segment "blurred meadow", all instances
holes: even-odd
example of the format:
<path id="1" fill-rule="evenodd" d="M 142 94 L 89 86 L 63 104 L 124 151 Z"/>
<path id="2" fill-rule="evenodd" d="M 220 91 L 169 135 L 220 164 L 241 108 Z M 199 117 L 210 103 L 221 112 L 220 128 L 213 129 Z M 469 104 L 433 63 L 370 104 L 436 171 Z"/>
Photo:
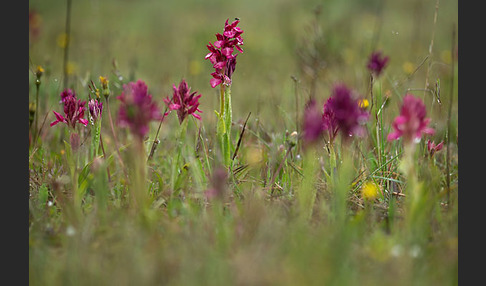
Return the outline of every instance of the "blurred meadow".
<path id="1" fill-rule="evenodd" d="M 37 103 L 38 137 L 30 129 L 29 166 L 29 285 L 458 285 L 457 217 L 458 129 L 457 53 L 458 1 L 310 0 L 248 0 L 244 1 L 198 0 L 161 1 L 149 0 L 72 0 L 70 13 L 68 59 L 65 63 L 67 0 L 29 0 L 29 103 Z M 129 166 L 131 133 L 115 126 L 116 139 L 106 113 L 110 110 L 115 125 L 123 84 L 143 79 L 161 112 L 166 108 L 163 99 L 172 95 L 174 86 L 184 78 L 193 91 L 200 93 L 201 122 L 188 117 L 186 141 L 178 142 L 180 125 L 174 111 L 165 118 L 158 134 L 159 121 L 152 122 L 144 146 L 148 153 L 157 133 L 159 141 L 153 161 L 147 163 L 147 183 L 150 195 L 150 209 L 142 218 L 130 212 L 125 196 L 128 186 L 120 160 Z M 344 83 L 370 102 L 370 74 L 366 66 L 370 54 L 378 49 L 391 59 L 373 89 L 378 105 L 372 108 L 365 138 L 355 138 L 352 146 L 335 144 L 339 159 L 352 161 L 354 167 L 347 171 L 345 162 L 336 171 L 328 163 L 329 142 L 323 140 L 316 148 L 320 168 L 307 167 L 301 137 L 306 104 L 312 93 L 321 111 L 335 83 Z M 73 179 L 70 167 L 67 133 L 58 126 L 49 126 L 56 118 L 52 111 L 62 112 L 59 95 L 65 87 L 75 90 L 79 99 L 88 100 L 90 80 L 100 87 L 99 76 L 108 78 L 112 95 L 104 105 L 101 132 L 105 154 L 101 163 L 88 156 L 80 157 L 75 188 L 84 190 L 81 216 L 70 222 L 69 200 Z M 216 131 L 220 92 L 209 84 L 213 66 L 205 57 L 208 53 L 207 44 L 216 40 L 215 33 L 222 32 L 224 21 L 238 18 L 244 41 L 231 84 L 233 153 L 240 137 L 241 145 L 229 179 L 217 177 L 221 162 Z M 420 140 L 414 155 L 417 185 L 427 193 L 416 207 L 422 211 L 407 210 L 407 180 L 399 164 L 403 149 L 401 141 L 389 142 L 384 139 L 392 130 L 392 123 L 407 91 L 423 99 L 435 135 Z M 298 215 L 296 192 L 315 188 L 317 194 L 308 221 Z M 334 189 L 347 189 L 345 219 L 340 220 L 334 205 Z M 227 179 L 226 196 L 220 201 L 206 199 L 205 190 Z M 370 179 L 382 190 L 369 201 L 361 192 Z M 427 155 L 427 138 L 445 146 L 432 157 Z M 99 189 L 103 189 L 105 213 L 100 214 Z M 43 70 L 40 84 L 36 84 L 36 69 L 39 65 Z M 91 133 L 83 129 L 81 136 L 89 146 Z M 317 174 L 314 182 L 308 182 L 305 174 Z M 108 182 L 105 174 L 96 170 L 109 167 Z M 205 155 L 193 156 L 200 147 Z M 241 133 L 247 116 L 246 132 Z M 64 78 L 64 63 L 68 77 Z"/>

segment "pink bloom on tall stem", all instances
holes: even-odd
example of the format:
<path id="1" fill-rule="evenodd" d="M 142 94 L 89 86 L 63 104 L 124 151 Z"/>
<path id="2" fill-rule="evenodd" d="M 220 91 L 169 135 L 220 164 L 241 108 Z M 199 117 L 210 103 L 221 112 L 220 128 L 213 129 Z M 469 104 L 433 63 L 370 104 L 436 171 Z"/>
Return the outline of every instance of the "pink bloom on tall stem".
<path id="1" fill-rule="evenodd" d="M 75 92 L 70 89 L 65 89 L 60 95 L 62 100 L 60 101 L 63 105 L 64 116 L 54 110 L 53 112 L 56 118 L 56 120 L 51 123 L 50 126 L 53 126 L 61 122 L 65 123 L 65 124 L 74 129 L 75 129 L 76 123 L 80 123 L 87 127 L 88 120 L 84 119 L 84 115 L 85 107 L 86 102 L 76 98 Z"/>
<path id="2" fill-rule="evenodd" d="M 368 70 L 373 73 L 377 76 L 379 76 L 388 63 L 389 59 L 389 57 L 387 56 L 383 56 L 381 51 L 376 51 L 371 54 L 369 59 L 367 65 Z"/>
<path id="3" fill-rule="evenodd" d="M 122 127 L 129 127 L 132 133 L 141 139 L 143 139 L 149 130 L 149 124 L 151 120 L 158 120 L 161 118 L 161 114 L 156 104 L 152 100 L 152 95 L 148 93 L 148 88 L 144 81 L 140 80 L 136 82 L 129 82 L 128 84 L 124 84 L 122 93 L 116 98 L 121 101 L 121 105 L 119 109 L 118 118 L 118 124 Z"/>
<path id="4" fill-rule="evenodd" d="M 164 101 L 170 110 L 177 110 L 178 119 L 181 124 L 187 116 L 191 115 L 200 120 L 201 120 L 201 116 L 195 112 L 203 113 L 198 107 L 199 105 L 198 99 L 202 96 L 201 94 L 197 95 L 197 91 L 190 93 L 191 89 L 183 78 L 178 87 L 173 84 L 173 95 L 171 100 L 168 96 Z"/>
<path id="5" fill-rule="evenodd" d="M 231 78 L 236 66 L 236 58 L 238 54 L 233 54 L 234 50 L 235 49 L 242 53 L 244 52 L 240 46 L 244 44 L 241 35 L 244 31 L 237 26 L 240 21 L 237 19 L 230 24 L 228 24 L 228 20 L 227 18 L 225 25 L 223 34 L 217 33 L 216 36 L 217 40 L 214 44 L 210 42 L 207 46 L 209 52 L 205 57 L 205 59 L 209 59 L 216 71 L 211 74 L 213 78 L 209 81 L 213 88 L 220 84 L 231 85 Z"/>
<path id="6" fill-rule="evenodd" d="M 392 124 L 394 131 L 389 134 L 387 138 L 388 141 L 398 140 L 402 136 L 404 141 L 408 144 L 415 141 L 420 140 L 423 134 L 433 135 L 435 133 L 434 129 L 426 126 L 430 123 L 430 118 L 426 118 L 426 109 L 425 105 L 421 99 L 410 94 L 407 94 L 403 100 L 400 115 L 396 117 Z"/>

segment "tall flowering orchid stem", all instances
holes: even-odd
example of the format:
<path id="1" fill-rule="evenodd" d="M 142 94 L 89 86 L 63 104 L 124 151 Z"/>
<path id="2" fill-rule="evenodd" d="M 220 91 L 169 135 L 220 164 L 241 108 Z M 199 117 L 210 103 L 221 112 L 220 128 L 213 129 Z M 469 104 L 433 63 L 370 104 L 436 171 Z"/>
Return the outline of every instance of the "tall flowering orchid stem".
<path id="1" fill-rule="evenodd" d="M 244 53 L 240 46 L 243 45 L 243 38 L 240 36 L 245 32 L 237 26 L 240 20 L 236 17 L 233 22 L 229 24 L 229 19 L 226 20 L 223 33 L 216 33 L 217 42 L 207 44 L 209 52 L 205 58 L 210 60 L 215 70 L 211 75 L 213 77 L 210 81 L 212 89 L 221 84 L 220 91 L 220 111 L 216 113 L 218 117 L 217 124 L 217 134 L 223 155 L 223 161 L 226 167 L 231 168 L 231 153 L 232 149 L 231 136 L 232 112 L 231 105 L 231 93 L 232 75 L 235 70 L 236 64 L 236 58 L 238 54 L 233 54 L 235 48 L 239 53 Z"/>
<path id="2" fill-rule="evenodd" d="M 181 156 L 181 153 L 188 149 L 182 149 L 186 144 L 186 133 L 188 122 L 188 116 L 190 115 L 199 120 L 201 120 L 201 116 L 196 112 L 203 113 L 199 108 L 199 99 L 202 95 L 197 93 L 197 91 L 191 92 L 191 88 L 183 78 L 178 86 L 173 85 L 173 93 L 172 98 L 166 97 L 164 101 L 170 111 L 176 111 L 180 125 L 176 140 L 177 147 L 174 164 L 172 164 L 171 185 L 174 194 L 177 188 L 176 184 L 179 173 L 179 164 Z M 163 116 L 165 117 L 169 112 L 166 111 Z"/>
<path id="3" fill-rule="evenodd" d="M 147 85 L 140 79 L 135 82 L 131 82 L 123 85 L 123 91 L 117 98 L 120 102 L 120 107 L 118 111 L 118 125 L 129 129 L 133 137 L 133 142 L 130 147 L 129 154 L 129 176 L 130 184 L 129 189 L 130 203 L 130 207 L 135 213 L 140 211 L 143 216 L 149 205 L 149 200 L 148 191 L 146 183 L 147 166 L 146 155 L 144 144 L 144 139 L 150 131 L 150 122 L 154 120 L 160 120 L 162 116 L 156 104 L 152 99 L 152 95 L 149 93 Z"/>
<path id="4" fill-rule="evenodd" d="M 106 102 L 108 117 L 110 124 L 111 132 L 112 132 L 115 145 L 115 149 L 117 153 L 118 157 L 118 160 L 125 176 L 127 179 L 128 177 L 128 173 L 122 159 L 119 149 L 119 142 L 115 131 L 112 117 L 110 109 L 109 98 L 110 97 L 106 97 Z"/>
<path id="5" fill-rule="evenodd" d="M 406 94 L 403 100 L 399 116 L 396 117 L 392 124 L 394 131 L 388 134 L 387 140 L 392 141 L 403 137 L 404 150 L 404 154 L 399 166 L 400 170 L 404 173 L 407 178 L 406 194 L 407 196 L 407 222 L 408 232 L 412 235 L 411 240 L 421 239 L 424 235 L 420 235 L 425 228 L 424 224 L 427 220 L 422 217 L 426 214 L 424 209 L 427 205 L 427 199 L 426 194 L 418 181 L 414 163 L 416 144 L 421 139 L 423 134 L 433 135 L 435 130 L 427 126 L 430 122 L 430 118 L 426 118 L 426 108 L 421 98 L 416 97 L 411 94 Z"/>
<path id="6" fill-rule="evenodd" d="M 81 207 L 82 198 L 84 194 L 84 189 L 80 189 L 78 185 L 78 178 L 79 174 L 78 169 L 79 158 L 80 154 L 79 149 L 81 145 L 81 142 L 79 134 L 76 130 L 77 123 L 87 126 L 88 124 L 88 120 L 84 119 L 85 106 L 86 102 L 79 99 L 77 99 L 75 92 L 70 89 L 65 89 L 60 95 L 63 106 L 63 111 L 64 115 L 53 110 L 56 120 L 50 124 L 51 127 L 60 123 L 65 123 L 68 128 L 66 132 L 69 132 L 70 141 L 65 143 L 66 157 L 71 175 L 72 190 L 73 200 L 74 220 L 78 219 L 82 212 Z"/>

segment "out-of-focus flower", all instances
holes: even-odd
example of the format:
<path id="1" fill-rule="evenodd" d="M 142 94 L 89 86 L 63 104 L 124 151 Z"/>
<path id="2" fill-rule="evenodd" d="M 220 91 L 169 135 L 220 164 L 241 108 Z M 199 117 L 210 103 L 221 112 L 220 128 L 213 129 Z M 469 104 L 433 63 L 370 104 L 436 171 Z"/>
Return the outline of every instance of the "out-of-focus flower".
<path id="1" fill-rule="evenodd" d="M 98 99 L 92 99 L 88 102 L 88 106 L 90 114 L 93 119 L 94 122 L 101 118 L 102 111 L 103 107 L 103 103 L 102 102 L 97 100 Z"/>
<path id="2" fill-rule="evenodd" d="M 323 129 L 328 131 L 329 138 L 330 142 L 333 142 L 336 135 L 338 131 L 338 124 L 335 118 L 334 112 L 332 108 L 333 102 L 332 104 L 333 98 L 334 97 L 330 97 L 326 102 L 324 105 L 322 119 Z"/>
<path id="3" fill-rule="evenodd" d="M 120 127 L 129 127 L 131 132 L 142 140 L 149 131 L 149 123 L 153 120 L 158 120 L 161 118 L 161 114 L 156 104 L 152 100 L 152 95 L 148 93 L 148 88 L 144 81 L 139 80 L 136 82 L 129 82 L 128 84 L 124 84 L 122 93 L 116 98 L 121 101 L 118 116 L 118 123 Z"/>
<path id="4" fill-rule="evenodd" d="M 56 120 L 49 125 L 53 126 L 61 122 L 66 124 L 75 130 L 76 123 L 80 123 L 87 127 L 88 120 L 84 119 L 84 114 L 86 101 L 82 101 L 76 98 L 75 92 L 70 89 L 64 89 L 60 95 L 61 97 L 61 102 L 63 105 L 64 116 L 54 110 L 53 112 L 56 118 Z"/>
<path id="5" fill-rule="evenodd" d="M 36 71 L 35 73 L 38 80 L 40 80 L 40 79 L 42 75 L 45 71 L 42 67 L 43 66 L 37 66 Z"/>
<path id="6" fill-rule="evenodd" d="M 226 186 L 228 178 L 228 174 L 225 168 L 219 167 L 214 170 L 211 180 L 211 188 L 207 189 L 204 193 L 207 199 L 215 199 L 224 200 L 226 193 L 227 186 Z"/>
<path id="7" fill-rule="evenodd" d="M 431 157 L 437 152 L 441 150 L 442 150 L 443 146 L 443 141 L 436 145 L 434 141 L 428 140 L 427 143 L 427 147 L 430 157 Z"/>
<path id="8" fill-rule="evenodd" d="M 389 57 L 387 56 L 383 56 L 381 51 L 376 51 L 371 54 L 369 59 L 367 65 L 368 70 L 373 73 L 377 76 L 379 76 L 388 63 L 389 59 Z"/>
<path id="9" fill-rule="evenodd" d="M 319 109 L 314 99 L 310 99 L 307 103 L 305 109 L 303 124 L 303 139 L 307 144 L 311 144 L 315 142 L 319 139 L 322 134 L 323 128 L 322 114 L 319 111 Z"/>
<path id="10" fill-rule="evenodd" d="M 321 114 L 316 106 L 315 100 L 311 99 L 306 106 L 303 125 L 304 140 L 308 142 L 314 142 L 321 136 L 322 132 L 327 130 L 331 144 L 339 131 L 343 134 L 344 138 L 354 135 L 362 137 L 365 133 L 365 127 L 363 126 L 368 119 L 369 115 L 367 111 L 360 107 L 359 101 L 353 98 L 352 91 L 342 84 L 338 84 L 334 86 L 332 94 L 323 106 L 323 113 Z"/>
<path id="11" fill-rule="evenodd" d="M 181 124 L 187 116 L 191 115 L 200 120 L 201 120 L 201 116 L 195 112 L 203 112 L 198 108 L 199 104 L 198 100 L 201 96 L 201 94 L 196 95 L 197 91 L 191 93 L 191 89 L 183 78 L 178 87 L 173 84 L 173 95 L 171 100 L 168 96 L 164 101 L 170 110 L 177 110 L 178 119 Z"/>
<path id="12" fill-rule="evenodd" d="M 99 77 L 99 78 L 101 85 L 102 89 L 102 93 L 106 100 L 107 99 L 108 99 L 110 95 L 109 82 L 110 81 L 106 78 L 102 76 Z"/>
<path id="13" fill-rule="evenodd" d="M 365 109 L 369 106 L 369 101 L 366 99 L 360 99 L 359 101 L 358 99 L 358 103 L 360 107 L 360 108 Z"/>
<path id="14" fill-rule="evenodd" d="M 230 24 L 228 24 L 229 19 L 227 19 L 225 23 L 223 34 L 217 33 L 216 36 L 217 40 L 214 44 L 210 42 L 207 46 L 209 52 L 205 57 L 205 59 L 209 59 L 216 71 L 211 74 L 213 78 L 209 81 L 213 88 L 220 84 L 231 85 L 231 77 L 235 69 L 236 63 L 236 58 L 238 54 L 233 54 L 234 50 L 235 49 L 242 53 L 244 52 L 240 46 L 244 44 L 241 35 L 244 31 L 237 26 L 240 21 L 237 19 Z"/>
<path id="15" fill-rule="evenodd" d="M 78 70 L 78 65 L 74 62 L 69 61 L 66 66 L 66 73 L 69 75 L 74 75 Z"/>
<path id="16" fill-rule="evenodd" d="M 403 71 L 408 75 L 411 75 L 414 71 L 415 69 L 414 64 L 408 61 L 406 62 L 404 62 L 402 66 Z"/>
<path id="17" fill-rule="evenodd" d="M 401 136 L 407 144 L 420 140 L 423 134 L 433 135 L 435 133 L 434 129 L 426 126 L 430 123 L 430 118 L 426 118 L 426 108 L 422 100 L 416 97 L 411 94 L 407 94 L 403 100 L 400 115 L 395 118 L 392 124 L 394 131 L 389 134 L 387 138 L 388 141 L 398 140 Z"/>
<path id="18" fill-rule="evenodd" d="M 369 115 L 368 112 L 360 108 L 358 100 L 353 98 L 351 90 L 343 84 L 338 84 L 334 86 L 331 97 L 332 99 L 327 101 L 326 104 L 324 114 L 329 114 L 324 122 L 325 122 L 325 129 L 333 131 L 337 127 L 345 138 L 352 135 L 363 136 L 365 132 L 364 124 L 368 119 Z"/>
<path id="19" fill-rule="evenodd" d="M 62 48 L 66 48 L 68 44 L 69 38 L 68 34 L 64 33 L 62 33 L 58 35 L 57 40 L 57 45 Z"/>
<path id="20" fill-rule="evenodd" d="M 36 41 L 40 35 L 41 29 L 42 18 L 38 12 L 34 9 L 30 9 L 29 12 L 29 34 L 31 37 L 32 41 Z"/>
<path id="21" fill-rule="evenodd" d="M 371 182 L 366 182 L 361 188 L 361 192 L 364 199 L 369 200 L 374 200 L 378 195 L 380 190 L 378 186 L 375 183 Z"/>

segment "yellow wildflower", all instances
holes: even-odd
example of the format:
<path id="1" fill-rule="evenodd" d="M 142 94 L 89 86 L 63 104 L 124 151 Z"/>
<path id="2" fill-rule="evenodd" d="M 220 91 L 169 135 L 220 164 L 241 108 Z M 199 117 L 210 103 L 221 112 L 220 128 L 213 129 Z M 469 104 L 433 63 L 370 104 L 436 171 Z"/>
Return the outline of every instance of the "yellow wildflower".
<path id="1" fill-rule="evenodd" d="M 413 73 L 415 69 L 415 67 L 413 63 L 406 61 L 408 62 L 403 63 L 402 67 L 404 72 L 409 75 Z"/>
<path id="2" fill-rule="evenodd" d="M 379 186 L 372 182 L 366 182 L 361 188 L 362 195 L 364 199 L 369 200 L 373 200 L 378 196 L 379 190 Z"/>
<path id="3" fill-rule="evenodd" d="M 362 99 L 358 100 L 358 101 L 360 108 L 366 109 L 369 105 L 369 101 L 366 99 Z"/>
<path id="4" fill-rule="evenodd" d="M 57 38 L 57 43 L 59 47 L 63 48 L 63 49 L 67 47 L 69 38 L 67 34 L 65 33 L 61 33 Z"/>
<path id="5" fill-rule="evenodd" d="M 102 85 L 103 90 L 104 89 L 107 89 L 108 85 L 108 81 L 109 83 L 108 79 L 102 76 L 100 76 L 99 79 Z"/>

